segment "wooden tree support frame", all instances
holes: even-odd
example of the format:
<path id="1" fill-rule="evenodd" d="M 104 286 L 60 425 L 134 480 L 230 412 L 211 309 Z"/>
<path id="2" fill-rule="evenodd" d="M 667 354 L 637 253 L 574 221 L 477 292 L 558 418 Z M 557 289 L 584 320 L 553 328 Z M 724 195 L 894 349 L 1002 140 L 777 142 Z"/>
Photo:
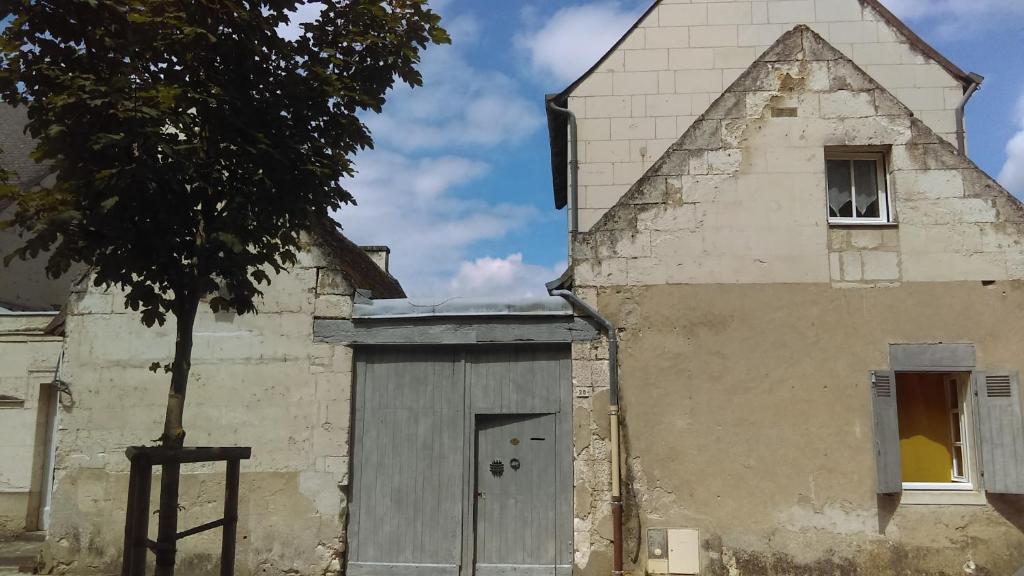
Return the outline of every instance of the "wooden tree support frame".
<path id="1" fill-rule="evenodd" d="M 172 563 L 178 540 L 219 527 L 223 529 L 221 555 L 221 576 L 233 576 L 237 530 L 240 462 L 251 457 L 251 447 L 196 447 L 173 449 L 158 447 L 129 447 L 126 451 L 126 457 L 131 461 L 124 541 L 124 551 L 121 576 L 145 576 L 147 551 L 152 550 L 158 557 L 170 551 Z M 176 533 L 170 538 L 151 540 L 148 536 L 153 466 L 160 466 L 165 472 L 170 467 L 180 467 L 181 464 L 226 461 L 226 472 L 224 514 L 222 518 Z"/>

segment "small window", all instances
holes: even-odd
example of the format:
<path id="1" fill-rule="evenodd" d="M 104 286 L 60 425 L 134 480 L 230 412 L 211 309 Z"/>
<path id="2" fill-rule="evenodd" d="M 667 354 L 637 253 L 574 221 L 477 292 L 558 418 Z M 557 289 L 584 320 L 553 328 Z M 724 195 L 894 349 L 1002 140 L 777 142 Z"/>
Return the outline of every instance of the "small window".
<path id="1" fill-rule="evenodd" d="M 940 489 L 944 490 L 973 489 L 970 462 L 967 414 L 969 400 L 967 375 L 926 373 L 898 373 L 896 380 L 897 405 L 903 485 L 904 489 Z"/>
<path id="2" fill-rule="evenodd" d="M 884 153 L 826 153 L 826 162 L 828 218 L 831 224 L 873 224 L 890 222 L 889 194 L 887 188 Z"/>

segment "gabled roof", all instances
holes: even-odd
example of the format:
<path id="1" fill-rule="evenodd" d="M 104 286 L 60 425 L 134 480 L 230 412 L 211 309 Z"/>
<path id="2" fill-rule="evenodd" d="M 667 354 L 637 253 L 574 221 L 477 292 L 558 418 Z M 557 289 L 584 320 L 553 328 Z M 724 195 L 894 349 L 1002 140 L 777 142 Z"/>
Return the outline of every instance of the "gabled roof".
<path id="1" fill-rule="evenodd" d="M 566 168 L 568 161 L 568 121 L 564 114 L 558 113 L 546 107 L 551 155 L 551 167 L 555 206 L 557 210 L 566 206 L 568 201 Z M 965 72 L 919 36 L 881 3 L 881 0 L 858 0 L 864 5 L 874 10 L 891 26 L 900 32 L 911 45 L 944 69 L 966 89 L 984 79 L 977 75 Z M 655 0 L 612 47 L 603 55 L 582 75 L 561 92 L 546 95 L 546 102 L 553 103 L 562 108 L 567 106 L 568 98 L 576 88 L 599 68 L 601 64 L 616 50 L 617 50 L 662 1 Z"/>
<path id="2" fill-rule="evenodd" d="M 796 91 L 827 93 L 852 92 L 867 93 L 873 95 L 874 115 L 855 115 L 848 120 L 875 119 L 887 136 L 873 135 L 883 143 L 895 146 L 919 145 L 927 146 L 928 161 L 921 160 L 916 169 L 923 170 L 933 165 L 974 172 L 978 179 L 964 185 L 968 197 L 987 197 L 1000 207 L 997 211 L 1013 212 L 1012 222 L 1024 222 L 1024 205 L 971 161 L 914 115 L 913 111 L 853 61 L 806 25 L 798 25 L 785 33 L 747 68 L 629 189 L 581 238 L 594 238 L 609 230 L 635 229 L 638 215 L 630 210 L 645 210 L 655 205 L 679 206 L 666 186 L 657 187 L 657 183 L 669 177 L 700 178 L 699 174 L 689 174 L 687 168 L 689 154 L 718 150 L 730 146 L 741 146 L 738 134 L 764 119 L 764 109 L 750 106 L 749 95 L 769 94 L 778 95 Z M 794 64 L 828 63 L 832 76 L 824 87 L 809 87 L 809 71 L 793 76 Z M 859 144 L 864 135 L 852 129 L 837 146 Z M 735 173 L 736 167 L 717 173 L 723 175 Z M 906 120 L 902 124 L 894 119 Z M 848 140 L 851 133 L 855 141 Z"/>

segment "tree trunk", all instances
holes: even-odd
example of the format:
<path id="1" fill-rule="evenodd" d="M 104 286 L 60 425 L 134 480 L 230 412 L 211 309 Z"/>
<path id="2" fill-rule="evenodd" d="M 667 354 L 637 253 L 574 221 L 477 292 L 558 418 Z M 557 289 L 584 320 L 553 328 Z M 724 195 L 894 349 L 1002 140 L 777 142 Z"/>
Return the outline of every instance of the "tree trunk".
<path id="1" fill-rule="evenodd" d="M 200 298 L 189 294 L 178 297 L 178 305 L 174 313 L 176 320 L 176 339 L 175 352 L 171 367 L 171 383 L 166 411 L 164 428 L 161 440 L 164 447 L 173 448 L 180 448 L 184 445 L 185 432 L 183 425 L 183 416 L 187 387 L 191 366 L 191 357 L 193 345 L 193 331 Z"/>
<path id="2" fill-rule="evenodd" d="M 190 294 L 180 294 L 175 296 L 178 302 L 174 314 L 176 322 L 176 338 L 175 353 L 171 368 L 171 384 L 169 392 L 163 433 L 161 437 L 162 445 L 166 448 L 174 449 L 183 447 L 185 435 L 183 424 L 183 415 L 193 347 L 193 330 L 200 297 Z M 157 542 L 161 545 L 156 551 L 156 576 L 173 576 L 175 560 L 180 469 L 180 464 L 166 464 L 162 468 Z"/>

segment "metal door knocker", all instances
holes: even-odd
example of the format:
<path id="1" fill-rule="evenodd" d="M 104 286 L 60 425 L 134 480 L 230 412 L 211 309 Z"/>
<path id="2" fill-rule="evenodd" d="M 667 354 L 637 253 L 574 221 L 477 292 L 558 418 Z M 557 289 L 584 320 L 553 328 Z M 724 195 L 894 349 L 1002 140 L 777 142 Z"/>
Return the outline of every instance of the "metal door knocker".
<path id="1" fill-rule="evenodd" d="M 504 463 L 500 460 L 493 460 L 489 468 L 492 475 L 496 477 L 502 477 L 504 470 Z"/>
<path id="2" fill-rule="evenodd" d="M 519 459 L 515 458 L 514 458 L 510 460 L 510 466 L 513 471 L 516 471 L 520 469 L 520 464 L 521 466 Z"/>

